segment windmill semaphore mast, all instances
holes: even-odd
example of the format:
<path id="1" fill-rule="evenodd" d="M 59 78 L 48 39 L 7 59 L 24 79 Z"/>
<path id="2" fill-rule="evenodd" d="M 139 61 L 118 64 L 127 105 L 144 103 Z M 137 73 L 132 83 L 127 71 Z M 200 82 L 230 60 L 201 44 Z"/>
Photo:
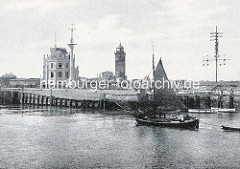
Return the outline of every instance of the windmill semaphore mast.
<path id="1" fill-rule="evenodd" d="M 71 50 L 70 59 L 70 75 L 69 80 L 71 80 L 69 81 L 74 80 L 74 65 L 73 61 L 74 63 L 74 58 L 73 49 L 75 45 L 76 45 L 78 44 L 74 44 L 73 33 L 73 32 L 75 29 L 74 27 L 73 29 L 73 24 L 72 24 L 72 28 L 69 28 L 70 32 L 71 30 L 71 35 L 70 44 L 67 45 L 69 46 Z"/>

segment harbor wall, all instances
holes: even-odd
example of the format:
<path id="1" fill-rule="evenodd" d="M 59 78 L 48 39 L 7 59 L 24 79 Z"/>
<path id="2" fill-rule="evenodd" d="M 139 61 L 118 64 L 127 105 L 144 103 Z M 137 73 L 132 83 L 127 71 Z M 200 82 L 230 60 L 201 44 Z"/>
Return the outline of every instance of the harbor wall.
<path id="1" fill-rule="evenodd" d="M 215 95 L 203 95 L 197 94 L 199 95 L 179 95 L 179 96 L 181 100 L 188 109 L 208 109 L 212 107 L 219 108 L 235 108 L 238 110 L 240 110 L 240 95 L 219 95 L 221 96 Z"/>
<path id="2" fill-rule="evenodd" d="M 25 92 L 17 90 L 10 90 L 6 89 L 0 91 L 0 105 L 22 105 L 45 106 L 49 106 L 64 107 L 84 109 L 101 110 L 123 110 L 121 109 L 134 110 L 137 106 L 138 108 L 138 102 L 132 100 L 137 100 L 138 95 L 128 94 L 125 95 L 127 96 L 121 95 L 115 95 L 108 93 L 108 94 L 98 95 L 98 97 L 90 97 L 92 96 L 83 97 L 77 96 L 79 97 L 66 98 L 66 94 L 62 97 L 58 95 L 53 95 L 49 93 L 48 95 L 43 95 L 47 93 L 43 91 L 35 92 L 27 91 Z M 123 98 L 131 98 L 122 102 Z M 91 93 L 88 94 L 91 95 Z"/>
<path id="3" fill-rule="evenodd" d="M 107 93 L 95 94 L 91 96 L 92 93 L 85 91 L 84 96 L 88 97 L 84 97 L 74 91 L 71 91 L 77 93 L 72 97 L 64 93 L 61 95 L 56 92 L 52 96 L 50 93 L 46 94 L 46 92 L 37 90 L 37 92 L 31 91 L 11 90 L 7 89 L 3 90 L 3 88 L 0 92 L 0 105 L 21 105 L 52 106 L 65 107 L 86 109 L 105 110 L 137 110 L 142 99 L 145 96 L 140 94 L 135 93 L 135 94 L 127 92 L 121 92 L 121 94 L 115 94 L 118 92 Z M 185 106 L 189 109 L 202 109 L 214 107 L 229 108 L 235 108 L 240 111 L 240 95 L 229 94 L 227 95 L 196 94 L 185 94 L 183 95 L 178 95 L 178 96 Z M 72 92 L 70 95 L 74 95 Z M 60 93 L 64 91 L 58 92 Z"/>

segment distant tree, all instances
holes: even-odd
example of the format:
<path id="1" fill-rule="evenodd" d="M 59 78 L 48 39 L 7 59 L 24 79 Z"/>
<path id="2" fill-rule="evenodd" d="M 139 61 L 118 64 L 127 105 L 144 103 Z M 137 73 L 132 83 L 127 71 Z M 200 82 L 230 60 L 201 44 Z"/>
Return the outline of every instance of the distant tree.
<path id="1" fill-rule="evenodd" d="M 12 79 L 16 79 L 17 78 L 16 75 L 15 75 L 12 73 L 7 73 L 3 75 L 2 75 L 1 79 L 0 83 L 1 81 L 1 86 L 4 87 L 8 87 L 9 85 L 9 80 Z"/>

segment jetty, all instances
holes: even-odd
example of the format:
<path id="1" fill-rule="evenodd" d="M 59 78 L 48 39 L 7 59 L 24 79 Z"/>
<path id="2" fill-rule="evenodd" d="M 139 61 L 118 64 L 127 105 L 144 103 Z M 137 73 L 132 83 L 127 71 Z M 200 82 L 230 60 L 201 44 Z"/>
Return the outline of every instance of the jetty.
<path id="1" fill-rule="evenodd" d="M 239 106 L 240 98 L 240 94 L 231 92 L 224 92 L 219 95 L 218 93 L 210 93 L 206 92 L 204 93 L 178 93 L 178 95 L 182 101 L 185 106 L 189 109 L 209 109 L 212 107 L 231 108 L 229 109 L 233 108 L 240 109 L 240 104 Z"/>
<path id="2" fill-rule="evenodd" d="M 52 89 L 54 90 L 47 89 L 25 88 L 24 90 L 20 88 L 1 88 L 0 93 L 0 104 L 5 105 L 25 105 L 48 106 L 68 107 L 73 108 L 93 109 L 102 110 L 111 110 L 124 109 L 124 104 L 130 105 L 132 107 L 136 106 L 138 102 L 139 98 L 139 94 L 133 90 L 100 90 L 96 91 L 89 89 L 80 90 L 76 89 Z"/>
<path id="3" fill-rule="evenodd" d="M 48 106 L 66 107 L 75 108 L 89 109 L 104 110 L 137 110 L 137 107 L 141 104 L 143 100 L 151 100 L 151 95 L 149 94 L 146 99 L 146 93 L 137 92 L 133 89 L 123 90 L 99 90 L 95 91 L 90 89 L 55 89 L 51 90 L 49 89 L 27 88 L 0 88 L 0 105 L 25 105 Z M 240 109 L 240 94 L 237 92 L 229 92 L 225 91 L 221 94 L 204 92 L 205 93 L 187 93 L 189 92 L 181 93 L 177 93 L 177 95 L 185 106 L 189 109 L 208 109 L 212 107 L 233 108 Z"/>

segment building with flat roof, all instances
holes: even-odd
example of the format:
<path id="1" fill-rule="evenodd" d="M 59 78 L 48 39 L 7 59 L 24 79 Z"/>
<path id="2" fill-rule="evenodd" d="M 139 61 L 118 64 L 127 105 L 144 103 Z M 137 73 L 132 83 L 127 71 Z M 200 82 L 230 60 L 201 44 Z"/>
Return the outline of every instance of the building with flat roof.
<path id="1" fill-rule="evenodd" d="M 34 88 L 39 87 L 40 83 L 40 78 L 18 78 L 14 79 L 10 79 L 9 82 L 9 87 L 17 88 L 19 87 Z"/>

